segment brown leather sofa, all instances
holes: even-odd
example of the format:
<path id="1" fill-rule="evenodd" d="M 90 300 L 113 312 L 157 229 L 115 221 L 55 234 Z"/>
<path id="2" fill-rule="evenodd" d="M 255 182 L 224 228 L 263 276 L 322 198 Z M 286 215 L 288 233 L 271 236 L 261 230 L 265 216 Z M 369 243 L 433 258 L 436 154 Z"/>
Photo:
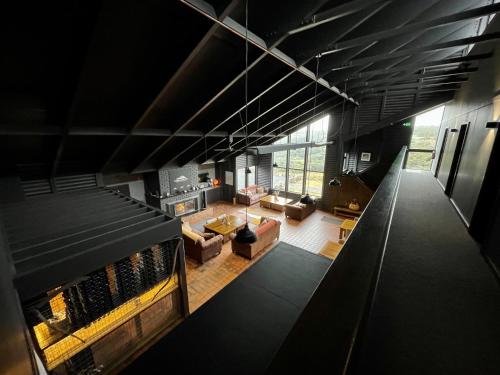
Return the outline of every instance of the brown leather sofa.
<path id="1" fill-rule="evenodd" d="M 264 188 L 257 185 L 252 185 L 245 188 L 241 189 L 237 192 L 236 196 L 238 203 L 244 204 L 249 206 L 256 203 L 260 201 L 260 199 L 268 195 L 268 189 Z"/>
<path id="2" fill-rule="evenodd" d="M 292 219 L 298 220 L 302 220 L 311 214 L 316 210 L 316 203 L 310 204 L 303 204 L 299 202 L 298 202 L 294 204 L 286 204 L 285 207 L 285 216 Z"/>
<path id="3" fill-rule="evenodd" d="M 202 233 L 192 229 L 189 225 L 183 224 L 182 231 L 185 251 L 186 255 L 202 264 L 208 260 L 220 254 L 223 243 L 223 235 L 215 235 L 212 233 Z"/>
<path id="4" fill-rule="evenodd" d="M 256 234 L 257 238 L 257 242 L 250 244 L 242 244 L 235 241 L 236 234 L 231 234 L 231 247 L 233 252 L 239 255 L 249 259 L 253 259 L 256 255 L 266 247 L 274 242 L 275 239 L 279 240 L 281 222 L 273 219 L 269 219 L 269 220 L 261 224 L 254 230 Z"/>

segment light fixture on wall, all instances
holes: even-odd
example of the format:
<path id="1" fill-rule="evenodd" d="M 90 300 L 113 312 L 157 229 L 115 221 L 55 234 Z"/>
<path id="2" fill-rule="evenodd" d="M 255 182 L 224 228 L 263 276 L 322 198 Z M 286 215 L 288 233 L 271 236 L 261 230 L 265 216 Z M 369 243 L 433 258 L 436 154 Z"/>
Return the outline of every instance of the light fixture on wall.
<path id="1" fill-rule="evenodd" d="M 492 122 L 487 122 L 486 124 L 486 128 L 491 129 L 496 129 L 500 127 L 500 122 L 498 121 L 494 121 Z"/>
<path id="2" fill-rule="evenodd" d="M 246 0 L 245 3 L 245 138 L 246 148 L 248 148 L 248 0 Z M 245 208 L 245 220 L 246 222 L 244 228 L 240 230 L 236 233 L 235 242 L 242 244 L 248 244 L 255 243 L 257 240 L 256 234 L 248 228 L 248 205 Z M 248 154 L 246 151 L 245 155 L 246 169 L 245 168 L 246 173 L 252 173 L 248 165 Z M 245 188 L 249 187 L 248 186 L 247 178 L 245 178 Z"/>

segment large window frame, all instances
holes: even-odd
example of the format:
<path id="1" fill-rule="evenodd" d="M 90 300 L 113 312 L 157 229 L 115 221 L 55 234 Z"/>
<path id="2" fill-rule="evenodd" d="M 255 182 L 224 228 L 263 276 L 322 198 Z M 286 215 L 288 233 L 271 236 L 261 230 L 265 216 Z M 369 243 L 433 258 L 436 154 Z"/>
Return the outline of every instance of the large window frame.
<path id="1" fill-rule="evenodd" d="M 238 168 L 236 172 L 236 187 L 238 191 L 247 187 L 248 186 L 255 185 L 257 182 L 257 167 L 254 165 L 249 165 L 249 168 L 251 172 L 250 174 L 246 173 L 246 167 Z"/>
<path id="2" fill-rule="evenodd" d="M 326 159 L 326 145 L 324 146 L 307 147 L 298 149 L 276 152 L 272 154 L 272 163 L 277 163 L 278 167 L 273 167 L 272 176 L 272 188 L 281 192 L 302 195 L 308 192 L 312 196 L 316 198 L 321 198 L 323 193 L 323 188 Z M 326 142 L 330 123 L 330 116 L 328 115 L 318 120 L 308 124 L 292 133 L 278 140 L 273 144 L 289 144 L 314 141 L 317 142 Z M 291 178 L 295 179 L 300 178 L 301 189 L 297 189 L 297 184 L 291 184 Z M 310 159 L 314 152 L 315 165 L 311 164 Z M 283 155 L 286 155 L 285 162 L 283 167 Z M 296 161 L 301 159 L 301 154 L 303 158 L 303 163 Z M 280 176 L 280 182 L 276 181 L 276 176 Z M 321 132 L 321 137 L 318 137 L 318 128 Z M 310 186 L 314 180 L 314 186 Z M 295 155 L 294 160 L 290 158 Z M 303 133 L 305 129 L 305 139 Z M 322 166 L 318 167 L 318 162 Z"/>

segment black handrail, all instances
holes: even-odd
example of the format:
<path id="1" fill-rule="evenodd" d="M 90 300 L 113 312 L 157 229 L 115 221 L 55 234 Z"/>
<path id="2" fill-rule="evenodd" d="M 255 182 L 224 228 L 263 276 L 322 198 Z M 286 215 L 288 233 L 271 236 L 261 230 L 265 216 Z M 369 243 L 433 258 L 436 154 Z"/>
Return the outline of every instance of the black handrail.
<path id="1" fill-rule="evenodd" d="M 307 374 L 347 374 L 362 333 L 364 324 L 369 314 L 377 286 L 402 168 L 407 148 L 403 147 L 366 208 L 354 230 L 344 245 L 342 250 L 327 272 L 304 310 L 279 350 L 268 369 L 268 374 L 302 373 Z"/>

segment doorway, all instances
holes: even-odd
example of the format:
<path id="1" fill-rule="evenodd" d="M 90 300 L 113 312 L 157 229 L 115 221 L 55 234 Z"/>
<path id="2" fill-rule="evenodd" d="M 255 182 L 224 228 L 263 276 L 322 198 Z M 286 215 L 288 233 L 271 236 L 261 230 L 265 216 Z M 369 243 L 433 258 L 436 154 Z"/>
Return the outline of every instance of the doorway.
<path id="1" fill-rule="evenodd" d="M 406 169 L 430 171 L 435 157 L 435 150 L 441 122 L 444 110 L 444 106 L 441 106 L 416 116 L 413 127 L 413 131 L 409 149 L 407 155 L 405 167 Z"/>
<path id="2" fill-rule="evenodd" d="M 449 174 L 447 182 L 445 188 L 445 195 L 451 196 L 460 164 L 461 157 L 466 137 L 469 124 L 461 124 L 456 145 L 454 152 Z"/>

